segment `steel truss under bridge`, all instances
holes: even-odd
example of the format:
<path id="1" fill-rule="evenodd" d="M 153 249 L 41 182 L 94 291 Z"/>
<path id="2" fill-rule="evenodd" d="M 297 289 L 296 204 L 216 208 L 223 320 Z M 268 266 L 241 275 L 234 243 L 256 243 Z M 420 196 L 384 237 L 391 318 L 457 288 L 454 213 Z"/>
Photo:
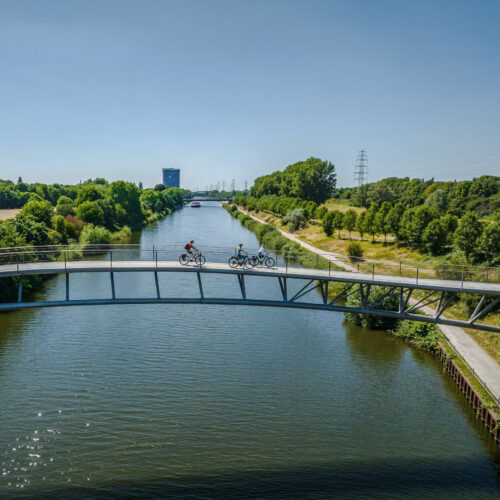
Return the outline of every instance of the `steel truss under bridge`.
<path id="1" fill-rule="evenodd" d="M 88 305 L 127 304 L 204 304 L 237 305 L 294 308 L 367 314 L 392 318 L 463 327 L 500 333 L 500 327 L 478 322 L 497 307 L 500 302 L 500 285 L 494 283 L 472 282 L 434 279 L 415 279 L 410 277 L 341 271 L 314 269 L 284 266 L 268 268 L 258 267 L 250 270 L 229 268 L 224 262 L 208 262 L 202 266 L 191 265 L 187 266 L 171 260 L 158 260 L 158 253 L 153 260 L 113 260 L 111 253 L 111 260 L 54 260 L 43 262 L 11 262 L 0 265 L 0 287 L 3 278 L 18 278 L 17 300 L 0 304 L 0 311 L 5 311 L 30 308 Z M 59 300 L 23 301 L 23 281 L 25 276 L 65 274 L 65 296 Z M 109 298 L 71 299 L 70 276 L 79 273 L 109 273 Z M 121 298 L 115 286 L 115 273 L 148 272 L 155 278 L 150 297 Z M 195 285 L 196 297 L 163 297 L 158 278 L 159 273 L 177 273 L 196 276 Z M 473 294 L 480 297 L 474 311 L 466 321 L 447 318 L 444 314 L 458 294 Z M 204 288 L 204 275 L 216 275 L 228 280 L 238 280 L 237 295 L 223 298 L 208 296 Z M 247 282 L 251 278 L 272 278 L 278 281 L 277 297 L 269 300 L 249 296 Z M 344 303 L 348 297 L 357 293 L 360 298 L 360 307 L 349 307 Z M 384 296 L 372 294 L 374 286 L 384 286 Z M 340 291 L 332 295 L 333 283 L 341 283 Z M 398 310 L 390 310 L 387 305 L 397 299 Z M 423 314 L 422 309 L 433 305 L 432 313 Z"/>

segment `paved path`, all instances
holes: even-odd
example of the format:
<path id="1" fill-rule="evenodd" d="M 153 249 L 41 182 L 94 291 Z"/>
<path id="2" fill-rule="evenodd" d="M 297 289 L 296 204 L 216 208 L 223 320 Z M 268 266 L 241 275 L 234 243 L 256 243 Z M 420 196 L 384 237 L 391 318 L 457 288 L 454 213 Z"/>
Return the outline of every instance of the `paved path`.
<path id="1" fill-rule="evenodd" d="M 481 346 L 460 327 L 442 325 L 438 325 L 447 341 L 465 362 L 469 368 L 483 384 L 497 401 L 500 402 L 500 366 L 493 357 L 488 354 Z M 282 235 L 302 246 L 304 248 L 316 254 L 320 254 L 328 260 L 330 260 L 340 267 L 350 271 L 358 271 L 354 267 L 349 265 L 342 261 L 334 254 L 320 249 L 299 239 L 296 235 L 278 229 Z M 258 222 L 264 223 L 266 222 L 253 215 L 238 206 L 239 210 L 245 213 Z M 428 306 L 420 309 L 432 316 L 435 312 L 433 308 Z M 411 304 L 417 304 L 416 299 L 410 299 Z"/>

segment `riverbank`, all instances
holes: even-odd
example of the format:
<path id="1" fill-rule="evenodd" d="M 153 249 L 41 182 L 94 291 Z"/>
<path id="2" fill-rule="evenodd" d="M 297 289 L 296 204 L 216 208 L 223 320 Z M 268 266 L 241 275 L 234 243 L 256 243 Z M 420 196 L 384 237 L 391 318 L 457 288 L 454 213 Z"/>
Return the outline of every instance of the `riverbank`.
<path id="1" fill-rule="evenodd" d="M 497 424 L 500 420 L 500 415 L 498 411 L 498 402 L 500 398 L 500 367 L 492 357 L 485 351 L 461 328 L 449 326 L 439 326 L 440 334 L 443 340 L 441 349 L 447 353 L 439 358 L 446 361 L 445 365 L 449 371 L 449 360 L 453 359 L 456 370 L 460 370 L 460 381 L 465 380 L 475 395 L 472 400 L 471 404 L 479 404 L 481 409 L 480 417 L 495 432 L 495 439 L 499 440 Z M 311 253 L 316 254 L 345 270 L 356 271 L 355 267 L 340 260 L 337 255 L 327 252 L 301 240 L 296 236 L 280 229 L 276 229 L 280 236 L 287 239 Z M 238 211 L 262 225 L 269 225 L 262 220 L 240 207 L 236 207 Z M 434 314 L 434 309 L 428 306 L 419 308 L 428 314 Z M 417 299 L 410 299 L 410 304 L 417 304 Z M 490 424 L 495 420 L 494 426 Z M 227 210 L 234 215 L 233 211 Z M 413 342 L 418 346 L 418 342 Z"/>

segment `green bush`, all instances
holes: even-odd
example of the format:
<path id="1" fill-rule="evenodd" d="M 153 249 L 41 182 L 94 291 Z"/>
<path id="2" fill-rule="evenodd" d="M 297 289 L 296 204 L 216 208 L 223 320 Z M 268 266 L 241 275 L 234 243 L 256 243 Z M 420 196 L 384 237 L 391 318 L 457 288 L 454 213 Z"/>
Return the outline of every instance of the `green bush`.
<path id="1" fill-rule="evenodd" d="M 348 244 L 347 249 L 347 255 L 349 256 L 351 261 L 354 262 L 360 261 L 363 255 L 363 250 L 361 244 L 358 242 L 352 241 Z"/>
<path id="2" fill-rule="evenodd" d="M 344 313 L 347 320 L 359 326 L 371 329 L 382 329 L 386 330 L 395 327 L 398 320 L 386 317 L 355 313 Z M 390 287 L 380 286 L 372 286 L 369 296 L 369 303 L 374 304 L 380 300 L 384 302 L 379 305 L 379 307 L 389 311 L 397 311 L 399 307 L 398 297 L 394 295 L 384 297 L 384 295 L 390 291 Z M 347 298 L 346 303 L 347 307 L 361 308 L 361 298 L 359 293 L 354 293 Z"/>
<path id="3" fill-rule="evenodd" d="M 434 324 L 405 320 L 399 322 L 396 329 L 392 332 L 397 336 L 415 344 L 424 349 L 434 351 L 438 349 L 438 344 L 439 336 L 438 329 Z"/>
<path id="4" fill-rule="evenodd" d="M 84 244 L 107 244 L 111 243 L 112 235 L 110 231 L 105 228 L 100 226 L 96 226 L 92 224 L 87 224 L 83 229 L 80 235 L 80 242 Z"/>

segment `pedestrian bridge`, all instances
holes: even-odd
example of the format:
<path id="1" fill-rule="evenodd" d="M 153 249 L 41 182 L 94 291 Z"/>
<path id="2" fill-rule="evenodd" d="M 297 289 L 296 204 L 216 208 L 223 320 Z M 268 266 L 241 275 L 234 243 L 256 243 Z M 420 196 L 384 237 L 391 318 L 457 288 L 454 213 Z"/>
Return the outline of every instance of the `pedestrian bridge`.
<path id="1" fill-rule="evenodd" d="M 309 255 L 311 262 L 300 260 L 309 267 L 303 267 L 297 263 L 296 256 L 274 255 L 277 262 L 275 267 L 230 268 L 226 260 L 232 255 L 229 249 L 210 249 L 202 251 L 208 261 L 201 266 L 196 264 L 182 265 L 175 258 L 182 253 L 181 247 L 106 246 L 81 246 L 10 249 L 0 250 L 0 284 L 7 279 L 15 279 L 18 286 L 18 296 L 0 304 L 0 311 L 45 307 L 123 304 L 207 304 L 279 307 L 357 313 L 470 328 L 500 333 L 500 327 L 479 321 L 500 306 L 500 275 L 496 270 L 481 268 L 462 270 L 446 268 L 450 279 L 437 278 L 439 268 L 416 268 L 401 262 L 390 264 L 386 261 L 371 262 L 359 259 L 351 271 L 341 270 L 334 262 L 325 260 L 319 255 Z M 27 276 L 65 274 L 65 296 L 57 300 L 33 300 L 23 292 L 23 283 Z M 71 276 L 80 273 L 107 273 L 109 278 L 108 298 L 72 299 Z M 115 283 L 115 273 L 152 273 L 151 297 L 121 297 Z M 161 273 L 174 273 L 194 276 L 195 296 L 164 297 L 157 277 Z M 446 317 L 444 313 L 459 293 L 473 295 L 477 304 L 467 321 Z M 204 278 L 208 275 L 217 275 L 220 279 L 237 280 L 237 294 L 225 297 L 214 297 L 207 294 L 204 288 Z M 248 293 L 247 281 L 257 279 L 276 279 L 279 287 L 276 299 L 263 299 Z M 351 307 L 346 304 L 346 298 L 357 293 L 361 301 L 359 307 Z M 373 298 L 372 290 L 376 286 L 385 286 L 383 295 Z M 393 304 L 395 298 L 398 304 L 397 310 L 386 307 L 389 301 Z M 422 312 L 433 306 L 432 314 Z M 484 279 L 467 279 L 468 276 Z"/>

